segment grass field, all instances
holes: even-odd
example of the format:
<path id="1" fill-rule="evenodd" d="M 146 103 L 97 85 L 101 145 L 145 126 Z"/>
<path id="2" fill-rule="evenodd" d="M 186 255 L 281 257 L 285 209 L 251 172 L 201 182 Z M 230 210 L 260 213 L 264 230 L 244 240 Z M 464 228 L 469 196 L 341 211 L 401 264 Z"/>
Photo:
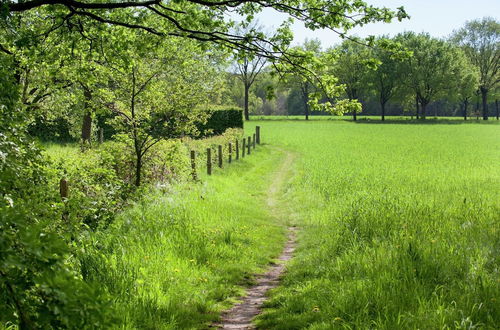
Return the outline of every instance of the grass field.
<path id="1" fill-rule="evenodd" d="M 289 186 L 293 208 L 288 213 L 301 229 L 298 251 L 280 287 L 272 293 L 266 312 L 257 321 L 263 329 L 400 328 L 496 328 L 500 323 L 500 156 L 500 126 L 496 125 L 398 124 L 382 125 L 341 122 L 280 122 L 264 121 L 247 125 L 247 131 L 253 131 L 253 125 L 261 125 L 263 142 L 295 151 L 299 156 L 296 165 L 297 174 Z"/>
<path id="2" fill-rule="evenodd" d="M 377 124 L 367 121 L 298 121 L 266 120 L 246 123 L 246 131 L 253 134 L 255 125 L 261 125 L 263 145 L 250 156 L 218 170 L 211 177 L 201 174 L 201 183 L 188 183 L 154 191 L 146 198 L 121 214 L 109 228 L 91 234 L 80 258 L 84 277 L 90 281 L 97 281 L 110 295 L 120 328 L 177 329 L 205 328 L 243 292 L 242 285 L 251 282 L 251 275 L 263 271 L 267 263 L 279 254 L 285 241 L 286 224 L 299 226 L 298 249 L 280 286 L 273 293 L 257 323 L 261 329 L 408 328 L 434 329 L 439 328 L 497 328 L 500 321 L 500 128 L 495 122 L 459 124 L 443 122 Z M 284 151 L 294 154 L 293 176 L 279 195 L 280 204 L 272 212 L 266 205 L 266 193 L 284 157 Z M 48 152 L 57 158 L 70 158 L 78 149 L 50 144 Z"/>
<path id="3" fill-rule="evenodd" d="M 109 229 L 92 234 L 87 247 L 81 257 L 83 273 L 86 278 L 100 283 L 112 296 L 121 329 L 181 329 L 203 328 L 218 318 L 220 312 L 231 305 L 243 292 L 242 285 L 249 282 L 252 274 L 259 272 L 280 252 L 285 239 L 285 227 L 263 207 L 265 203 L 267 184 L 282 156 L 280 152 L 268 148 L 254 151 L 253 155 L 223 170 L 216 170 L 212 177 L 202 176 L 202 182 L 176 186 L 167 191 L 156 190 L 145 200 L 121 214 Z"/>

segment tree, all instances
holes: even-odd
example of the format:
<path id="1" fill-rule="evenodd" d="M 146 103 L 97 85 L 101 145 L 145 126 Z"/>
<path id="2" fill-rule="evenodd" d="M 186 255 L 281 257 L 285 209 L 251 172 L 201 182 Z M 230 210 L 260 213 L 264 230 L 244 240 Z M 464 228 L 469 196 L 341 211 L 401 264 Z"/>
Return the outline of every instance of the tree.
<path id="1" fill-rule="evenodd" d="M 104 60 L 103 45 L 109 41 L 105 32 L 110 30 L 102 26 L 98 26 L 97 22 L 88 22 L 83 31 L 83 26 L 71 26 L 66 30 L 60 28 L 52 31 L 53 26 L 50 17 L 50 12 L 41 8 L 38 12 L 30 11 L 16 17 L 16 24 L 12 24 L 0 34 L 0 43 L 10 42 L 14 44 L 9 51 L 16 64 L 13 69 L 18 77 L 21 105 L 24 109 L 27 121 L 37 120 L 42 117 L 56 117 L 65 111 L 72 114 L 71 122 L 81 121 L 80 137 L 84 144 L 90 144 L 93 117 L 97 108 L 96 101 L 99 95 L 100 84 L 103 79 L 98 69 Z"/>
<path id="2" fill-rule="evenodd" d="M 286 22 L 273 37 L 267 38 L 260 32 L 252 30 L 244 34 L 230 32 L 236 24 L 226 13 L 237 13 L 243 17 L 242 27 L 248 26 L 256 14 L 269 7 L 301 21 L 310 29 L 328 28 L 343 36 L 349 29 L 378 21 L 387 22 L 394 18 L 402 19 L 408 17 L 402 7 L 395 11 L 384 8 L 377 8 L 369 5 L 363 1 L 353 1 L 334 2 L 327 0 L 312 1 L 307 0 L 297 1 L 265 1 L 257 2 L 249 0 L 211 1 L 198 0 L 174 1 L 151 0 L 120 2 L 108 0 L 96 2 L 73 0 L 34 0 L 21 2 L 10 0 L 4 0 L 0 23 L 10 28 L 21 17 L 33 11 L 44 14 L 44 24 L 50 27 L 42 29 L 41 33 L 50 33 L 59 29 L 70 30 L 78 29 L 80 33 L 86 34 L 88 25 L 96 23 L 106 27 L 120 26 L 125 28 L 142 30 L 161 37 L 174 37 L 191 39 L 205 43 L 216 43 L 228 49 L 241 51 L 275 60 L 280 58 L 294 64 L 296 58 L 287 53 L 287 48 L 293 37 Z M 1 40 L 0 50 L 6 53 L 13 53 L 18 40 Z"/>
<path id="3" fill-rule="evenodd" d="M 279 2 L 266 0 L 259 2 L 248 0 L 213 1 L 197 0 L 191 0 L 174 2 L 158 0 L 128 1 L 105 1 L 93 2 L 80 0 L 40 0 L 22 1 L 4 0 L 3 5 L 3 15 L 8 17 L 15 13 L 22 13 L 44 7 L 48 7 L 52 17 L 57 24 L 54 29 L 79 20 L 83 17 L 105 24 L 121 26 L 133 29 L 141 29 L 156 35 L 189 38 L 201 41 L 209 41 L 223 44 L 233 49 L 242 48 L 253 52 L 262 50 L 260 42 L 268 43 L 272 40 L 263 40 L 261 35 L 239 35 L 228 32 L 231 25 L 224 13 L 233 12 L 243 16 L 247 25 L 254 16 L 267 7 L 301 20 L 310 29 L 330 28 L 343 35 L 348 30 L 371 22 L 382 21 L 387 22 L 396 17 L 400 19 L 408 17 L 402 7 L 395 12 L 386 8 L 377 8 L 369 5 L 363 1 L 354 1 L 334 2 L 326 0 L 312 1 L 307 0 L 297 1 L 288 0 Z M 159 27 L 155 22 L 143 20 L 145 12 L 153 15 L 169 23 Z M 264 51 L 269 54 L 277 50 Z"/>
<path id="4" fill-rule="evenodd" d="M 266 63 L 267 59 L 261 56 L 253 56 L 246 53 L 240 56 L 243 57 L 238 60 L 236 65 L 239 72 L 238 79 L 243 83 L 244 91 L 244 114 L 245 120 L 249 120 L 249 95 L 250 89 L 254 83 L 257 77 Z"/>
<path id="5" fill-rule="evenodd" d="M 464 120 L 467 120 L 468 112 L 468 107 L 472 98 L 474 94 L 478 89 L 479 79 L 479 75 L 476 69 L 468 60 L 464 59 L 464 64 L 462 67 L 462 74 L 457 77 L 457 92 L 452 95 L 457 97 L 461 107 Z"/>
<path id="6" fill-rule="evenodd" d="M 366 80 L 370 70 L 369 66 L 371 62 L 369 49 L 357 42 L 349 40 L 346 40 L 339 46 L 328 51 L 333 52 L 337 57 L 333 70 L 333 74 L 339 79 L 339 82 L 345 86 L 345 92 L 349 101 L 358 100 L 361 95 L 366 88 Z M 356 121 L 359 108 L 354 108 L 353 115 L 353 120 Z"/>
<path id="7" fill-rule="evenodd" d="M 387 46 L 387 37 L 383 36 L 377 40 L 376 44 L 379 45 L 371 49 L 370 56 L 376 61 L 375 63 L 376 67 L 372 70 L 366 70 L 366 79 L 371 91 L 379 103 L 381 108 L 381 121 L 385 120 L 386 105 L 389 100 L 392 99 L 400 88 L 402 77 L 399 68 L 400 63 L 410 55 L 403 50 L 397 49 L 398 44 L 392 45 L 392 49 L 388 49 L 383 46 Z"/>
<path id="8" fill-rule="evenodd" d="M 375 8 L 362 1 L 262 1 L 240 0 L 218 1 L 193 0 L 177 1 L 145 0 L 141 1 L 41 0 L 2 0 L 0 6 L 0 153 L 5 161 L 0 162 L 0 193 L 3 202 L 0 206 L 0 309 L 1 317 L 24 329 L 77 327 L 111 328 L 105 321 L 112 311 L 105 303 L 106 299 L 81 278 L 70 257 L 74 243 L 61 228 L 61 203 L 56 199 L 57 192 L 48 188 L 48 173 L 43 173 L 42 154 L 26 133 L 25 127 L 31 117 L 28 107 L 21 106 L 22 88 L 33 83 L 33 79 L 21 82 L 23 71 L 27 66 L 31 77 L 34 58 L 41 64 L 48 65 L 50 59 L 33 56 L 33 52 L 47 49 L 60 60 L 55 67 L 62 65 L 53 76 L 58 78 L 61 68 L 71 70 L 65 76 L 71 85 L 71 91 L 85 99 L 82 83 L 92 92 L 86 95 L 95 104 L 103 103 L 118 114 L 117 125 L 126 128 L 126 137 L 134 149 L 137 168 L 136 185 L 141 184 L 140 169 L 144 156 L 159 138 L 185 134 L 191 130 L 191 124 L 207 112 L 198 111 L 212 88 L 212 79 L 215 75 L 202 64 L 211 63 L 205 52 L 214 43 L 227 50 L 242 50 L 276 60 L 281 57 L 292 65 L 298 57 L 286 55 L 286 46 L 291 40 L 291 34 L 286 25 L 279 29 L 275 38 L 268 40 L 257 34 L 238 35 L 229 32 L 234 25 L 225 14 L 235 12 L 244 16 L 246 22 L 265 8 L 272 8 L 302 21 L 311 29 L 328 28 L 343 31 L 368 23 L 406 17 L 404 10 L 393 11 Z M 192 45 L 182 52 L 175 47 L 175 41 L 187 39 L 197 41 L 202 45 Z M 90 63 L 90 70 L 81 70 L 68 59 L 76 54 L 83 64 Z M 87 45 L 103 56 L 87 58 L 83 45 Z M 61 36 L 63 42 L 46 42 L 42 36 Z M 41 79 L 37 79 L 37 93 L 42 93 Z M 111 74 L 106 76 L 94 71 L 93 67 Z M 46 84 L 55 84 L 53 79 L 45 79 Z M 88 126 L 82 131 L 87 139 Z M 102 35 L 111 38 L 99 42 Z M 36 73 L 41 78 L 46 70 Z M 137 47 L 142 40 L 145 48 Z"/>
<path id="9" fill-rule="evenodd" d="M 407 32 L 402 34 L 397 35 L 395 39 L 412 52 L 412 56 L 402 63 L 400 74 L 405 77 L 404 82 L 408 90 L 413 93 L 417 106 L 417 119 L 418 117 L 418 105 L 420 108 L 422 120 L 426 118 L 426 110 L 428 105 L 438 97 L 445 96 L 451 91 L 456 91 L 458 81 L 463 72 L 462 66 L 466 63 L 462 52 L 451 44 L 445 41 L 436 39 L 425 33 L 417 34 L 411 32 Z"/>
<path id="10" fill-rule="evenodd" d="M 248 26 L 256 14 L 268 7 L 302 21 L 310 29 L 328 28 L 343 36 L 349 29 L 378 21 L 389 21 L 394 18 L 402 19 L 408 16 L 402 7 L 396 11 L 370 6 L 362 1 L 347 1 L 339 3 L 323 0 L 312 3 L 308 0 L 296 1 L 262 1 L 257 3 L 250 0 L 233 0 L 220 2 L 193 0 L 177 2 L 154 0 L 119 2 L 109 0 L 96 2 L 73 0 L 36 0 L 19 2 L 11 0 L 4 0 L 2 4 L 0 23 L 7 30 L 19 28 L 20 19 L 33 13 L 43 24 L 36 22 L 20 22 L 34 30 L 33 39 L 40 35 L 49 35 L 57 31 L 80 33 L 91 45 L 100 35 L 108 33 L 114 26 L 144 31 L 156 36 L 193 39 L 204 44 L 215 43 L 226 49 L 241 51 L 275 61 L 285 61 L 293 65 L 299 65 L 303 60 L 288 52 L 287 47 L 293 37 L 288 27 L 289 21 L 279 28 L 274 36 L 269 38 L 254 29 L 242 34 L 231 32 L 236 24 L 223 13 L 238 13 L 244 18 L 240 26 Z M 11 38 L 0 38 L 0 52 L 14 56 L 22 49 L 31 49 L 34 45 L 23 45 L 24 36 L 15 35 Z M 83 138 L 88 139 L 91 124 L 88 110 L 81 130 Z M 87 98 L 86 107 L 91 108 L 90 98 L 95 98 L 90 87 L 83 96 Z M 66 47 L 68 54 L 75 48 L 71 45 Z"/>
<path id="11" fill-rule="evenodd" d="M 246 51 L 238 51 L 235 56 L 235 64 L 236 70 L 239 74 L 237 75 L 238 79 L 242 82 L 244 90 L 244 116 L 245 120 L 249 120 L 249 95 L 250 89 L 255 82 L 257 77 L 265 66 L 268 59 L 260 54 L 253 54 Z M 254 33 L 263 29 L 255 23 L 245 29 L 244 34 Z"/>
<path id="12" fill-rule="evenodd" d="M 318 90 L 316 86 L 316 79 L 312 79 L 302 72 L 293 69 L 282 73 L 281 80 L 285 85 L 293 89 L 297 89 L 300 94 L 303 109 L 304 109 L 305 120 L 309 120 L 310 108 L 310 95 Z M 321 75 L 322 65 L 320 61 L 321 51 L 321 42 L 317 39 L 308 40 L 306 39 L 303 45 L 295 47 L 295 51 L 302 53 L 303 57 L 309 59 L 303 63 L 304 68 L 313 72 L 317 75 Z"/>
<path id="13" fill-rule="evenodd" d="M 207 107 L 212 96 L 221 90 L 220 85 L 221 81 L 214 67 L 210 65 L 207 56 L 197 54 L 197 46 L 190 42 L 182 42 L 182 40 L 166 40 L 155 42 L 151 40 L 151 36 L 141 31 L 126 33 L 126 39 L 122 36 L 123 48 L 120 54 L 115 54 L 109 62 L 105 64 L 109 72 L 109 85 L 112 86 L 108 96 L 108 107 L 116 114 L 115 123 L 118 130 L 124 132 L 126 139 L 130 142 L 135 158 L 135 185 L 140 186 L 142 182 L 142 170 L 145 157 L 149 150 L 163 139 L 176 138 L 196 133 L 196 123 L 204 122 L 208 116 Z"/>
<path id="14" fill-rule="evenodd" d="M 355 113 L 361 111 L 361 105 L 357 99 L 340 99 L 341 95 L 346 94 L 346 86 L 339 83 L 339 78 L 336 76 L 334 68 L 338 65 L 338 57 L 335 51 L 320 52 L 307 51 L 300 47 L 295 47 L 289 52 L 299 60 L 297 65 L 292 64 L 287 61 L 278 62 L 273 64 L 282 82 L 287 83 L 294 80 L 298 81 L 301 86 L 314 86 L 313 92 L 309 89 L 305 90 L 307 98 L 306 110 L 311 109 L 317 111 L 323 111 L 338 115 L 341 115 L 347 112 L 351 112 Z"/>
<path id="15" fill-rule="evenodd" d="M 482 97 L 483 119 L 487 120 L 489 115 L 488 112 L 488 93 L 496 87 L 500 81 L 500 22 L 492 18 L 482 18 L 484 19 L 471 21 L 467 22 L 464 27 L 454 33 L 452 39 L 455 43 L 461 46 L 471 61 L 479 70 L 480 75 L 479 84 L 479 89 Z"/>

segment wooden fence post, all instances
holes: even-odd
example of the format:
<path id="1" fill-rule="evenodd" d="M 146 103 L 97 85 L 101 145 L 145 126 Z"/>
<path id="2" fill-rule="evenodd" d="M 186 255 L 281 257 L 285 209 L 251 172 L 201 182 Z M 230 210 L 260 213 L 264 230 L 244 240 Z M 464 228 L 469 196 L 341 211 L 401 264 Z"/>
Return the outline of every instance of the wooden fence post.
<path id="1" fill-rule="evenodd" d="M 251 151 L 251 138 L 249 135 L 247 143 L 247 155 L 250 155 Z"/>
<path id="2" fill-rule="evenodd" d="M 210 175 L 212 174 L 212 169 L 211 152 L 211 148 L 207 148 L 207 174 Z"/>
<path id="3" fill-rule="evenodd" d="M 256 146 L 256 135 L 254 132 L 253 136 L 253 140 L 252 143 L 253 141 L 252 145 L 254 150 Z"/>
<path id="4" fill-rule="evenodd" d="M 242 158 L 245 157 L 246 140 L 245 137 L 244 139 L 243 137 L 242 144 Z"/>
<path id="5" fill-rule="evenodd" d="M 218 164 L 219 168 L 222 168 L 223 166 L 223 159 L 222 154 L 223 152 L 222 145 L 218 145 Z"/>
<path id="6" fill-rule="evenodd" d="M 256 140 L 257 144 L 260 144 L 260 126 L 256 126 Z"/>
<path id="7" fill-rule="evenodd" d="M 66 178 L 61 178 L 60 181 L 60 194 L 61 198 L 63 201 L 69 197 L 69 193 L 68 180 L 67 182 Z"/>
<path id="8" fill-rule="evenodd" d="M 236 155 L 236 160 L 240 159 L 239 158 L 239 141 L 240 140 L 236 139 L 236 151 L 235 149 Z"/>
<path id="9" fill-rule="evenodd" d="M 104 130 L 105 129 L 101 128 L 99 130 L 99 142 L 101 145 L 104 141 Z"/>
<path id="10" fill-rule="evenodd" d="M 228 163 L 231 163 L 232 161 L 232 144 L 230 141 L 228 144 Z"/>
<path id="11" fill-rule="evenodd" d="M 191 150 L 191 158 L 192 176 L 194 181 L 198 180 L 197 179 L 196 166 L 196 154 L 194 150 Z"/>

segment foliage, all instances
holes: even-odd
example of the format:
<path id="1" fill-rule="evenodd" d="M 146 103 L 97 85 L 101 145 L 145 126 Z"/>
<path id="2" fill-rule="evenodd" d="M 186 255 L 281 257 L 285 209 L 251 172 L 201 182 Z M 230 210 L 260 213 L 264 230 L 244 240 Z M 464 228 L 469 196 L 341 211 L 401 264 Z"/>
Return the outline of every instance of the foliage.
<path id="1" fill-rule="evenodd" d="M 368 90 L 379 103 L 381 107 L 381 112 L 382 120 L 385 120 L 385 109 L 387 102 L 397 94 L 399 89 L 401 89 L 402 80 L 402 76 L 399 68 L 403 55 L 397 52 L 397 51 L 385 49 L 381 47 L 387 39 L 386 37 L 380 37 L 376 42 L 379 46 L 371 50 L 370 55 L 377 63 L 376 67 L 372 70 L 365 71 L 365 81 L 368 85 Z"/>
<path id="2" fill-rule="evenodd" d="M 495 85 L 499 83 L 500 65 L 500 23 L 492 18 L 484 18 L 480 20 L 469 21 L 465 26 L 454 33 L 451 40 L 461 46 L 469 58 L 480 71 L 480 86 L 489 90 L 494 89 Z"/>
<path id="3" fill-rule="evenodd" d="M 333 52 L 336 57 L 336 61 L 333 70 L 333 74 L 338 78 L 340 83 L 345 85 L 345 92 L 349 100 L 355 100 L 362 95 L 365 83 L 365 79 L 370 70 L 370 65 L 372 62 L 370 55 L 369 48 L 354 41 L 346 40 L 341 45 L 336 48 L 330 49 L 329 52 Z"/>
<path id="4" fill-rule="evenodd" d="M 179 142 L 164 142 L 165 138 L 179 137 L 193 132 L 196 121 L 203 121 L 206 114 L 194 111 L 200 105 L 212 103 L 212 92 L 221 90 L 217 84 L 217 54 L 208 46 L 214 43 L 222 46 L 224 51 L 239 49 L 277 59 L 292 38 L 286 23 L 271 40 L 263 40 L 262 34 L 232 35 L 228 30 L 235 25 L 225 13 L 234 11 L 245 16 L 246 24 L 263 8 L 271 7 L 302 20 L 311 28 L 349 28 L 377 21 L 406 16 L 402 8 L 396 12 L 375 8 L 359 1 L 336 4 L 329 1 L 276 3 L 270 2 L 257 3 L 244 1 L 229 5 L 223 3 L 207 4 L 196 1 L 118 1 L 6 1 L 0 4 L 0 42 L 1 180 L 0 233 L 1 243 L 0 266 L 1 306 L 0 321 L 18 325 L 22 328 L 108 328 L 112 326 L 114 309 L 109 307 L 107 294 L 97 289 L 87 272 L 82 280 L 75 262 L 75 250 L 90 228 L 106 227 L 129 195 L 130 155 L 135 155 L 133 182 L 139 187 L 142 176 L 156 181 L 161 172 L 154 168 L 159 162 L 147 158 L 175 159 L 185 151 Z M 84 152 L 76 157 L 73 164 L 51 167 L 46 164 L 40 151 L 27 136 L 26 125 L 58 120 L 71 123 L 72 135 L 76 136 L 76 123 L 80 123 Z M 108 109 L 119 115 L 112 120 L 124 135 L 94 151 L 84 151 L 90 145 L 94 119 Z M 65 170 L 71 188 L 69 200 L 60 201 L 57 192 L 57 182 Z M 172 177 L 172 168 L 165 168 L 166 177 Z M 308 5 L 318 4 L 323 14 Z M 184 173 L 186 162 L 181 161 L 179 166 Z M 352 13 L 353 17 L 347 18 L 341 13 Z"/>
<path id="5" fill-rule="evenodd" d="M 243 17 L 242 28 L 249 26 L 257 14 L 267 8 L 271 8 L 288 16 L 299 19 L 308 28 L 312 30 L 328 28 L 343 36 L 352 28 L 379 21 L 389 22 L 393 19 L 401 20 L 408 17 L 402 6 L 395 11 L 385 8 L 378 8 L 363 1 L 353 1 L 333 2 L 326 0 L 283 1 L 279 3 L 272 1 L 255 2 L 246 0 L 239 0 L 231 3 L 190 1 L 175 2 L 163 1 L 142 1 L 118 3 L 114 1 L 105 1 L 93 3 L 42 0 L 42 1 L 19 2 L 5 0 L 3 6 L 1 19 L 11 25 L 17 16 L 22 16 L 45 7 L 50 15 L 48 21 L 54 24 L 52 31 L 63 27 L 76 25 L 86 30 L 87 24 L 98 23 L 102 25 L 127 27 L 129 29 L 138 29 L 162 37 L 179 37 L 192 39 L 202 42 L 212 42 L 231 49 L 239 49 L 254 53 L 262 53 L 269 57 L 275 58 L 284 51 L 279 46 L 286 48 L 293 38 L 288 27 L 289 22 L 277 29 L 277 33 L 267 40 L 262 32 L 255 29 L 248 29 L 244 35 L 229 32 L 237 24 L 226 14 L 235 13 Z M 152 20 L 143 19 L 151 16 Z"/>
<path id="6" fill-rule="evenodd" d="M 314 92 L 318 92 L 317 83 L 312 79 L 308 79 L 302 72 L 295 70 L 291 70 L 281 75 L 281 82 L 285 85 L 292 89 L 296 89 L 300 93 L 300 97 L 302 102 L 302 106 L 304 109 L 304 114 L 307 121 L 309 119 L 310 107 L 310 99 Z M 318 58 L 321 52 L 321 45 L 319 40 L 314 39 L 312 40 L 305 40 L 303 45 L 296 48 L 298 50 L 308 52 L 309 56 L 312 56 L 311 59 Z M 320 67 L 318 66 L 312 70 L 319 71 L 314 73 L 320 74 Z"/>
<path id="7" fill-rule="evenodd" d="M 475 65 L 479 72 L 479 88 L 483 97 L 483 115 L 484 119 L 488 119 L 487 100 L 487 96 L 490 91 L 494 91 L 500 82 L 500 22 L 493 18 L 482 18 L 484 19 L 470 21 L 466 23 L 464 27 L 455 32 L 452 36 L 451 40 L 460 46 L 465 52 L 470 61 Z"/>
<path id="8" fill-rule="evenodd" d="M 416 97 L 421 107 L 422 113 L 422 118 L 426 118 L 426 106 L 437 98 L 445 96 L 449 91 L 457 89 L 457 85 L 471 69 L 469 64 L 461 50 L 447 42 L 433 38 L 429 35 L 424 33 L 418 34 L 410 32 L 397 35 L 395 39 L 412 52 L 412 56 L 402 63 L 401 72 L 405 77 L 404 82 L 407 87 L 409 92 Z"/>
<path id="9" fill-rule="evenodd" d="M 59 117 L 53 120 L 45 120 L 40 117 L 34 119 L 34 121 L 28 128 L 28 132 L 30 136 L 38 138 L 42 141 L 72 142 L 74 139 L 71 134 L 71 126 L 69 121 L 62 117 Z"/>
<path id="10" fill-rule="evenodd" d="M 57 195 L 56 186 L 48 186 L 52 176 L 38 147 L 26 135 L 26 127 L 20 119 L 23 115 L 16 108 L 16 101 L 11 98 L 14 93 L 8 93 L 6 97 L 2 97 L 0 108 L 0 290 L 0 324 L 16 324 L 24 329 L 57 328 L 61 327 L 79 329 L 85 328 L 106 327 L 113 323 L 112 310 L 108 304 L 108 297 L 92 283 L 82 281 L 78 274 L 74 259 L 71 258 L 73 249 L 69 243 L 73 229 L 73 225 L 61 221 L 64 207 Z M 11 74 L 6 73 L 2 75 L 2 86 L 9 86 L 8 78 Z"/>
<path id="11" fill-rule="evenodd" d="M 131 140 L 133 145 L 136 172 L 135 177 L 135 186 L 141 186 L 144 159 L 151 148 L 164 139 L 181 137 L 187 135 L 195 135 L 199 133 L 196 124 L 205 122 L 208 115 L 201 105 L 206 104 L 220 92 L 222 82 L 215 73 L 215 66 L 206 64 L 209 55 L 196 54 L 197 45 L 183 41 L 173 40 L 155 42 L 148 33 L 128 33 L 122 39 L 125 54 L 117 54 L 101 69 L 109 71 L 109 85 L 114 86 L 107 91 L 108 95 L 104 96 L 105 102 L 112 112 L 117 115 L 113 120 L 115 127 Z"/>
<path id="12" fill-rule="evenodd" d="M 354 103 L 358 101 L 346 102 L 337 102 L 339 98 L 345 89 L 345 85 L 340 85 L 337 77 L 332 74 L 328 69 L 332 67 L 336 60 L 335 56 L 331 53 L 319 53 L 320 49 L 318 43 L 314 41 L 306 42 L 305 47 L 295 47 L 288 51 L 297 59 L 295 64 L 292 65 L 285 61 L 275 64 L 275 68 L 283 84 L 289 84 L 294 82 L 300 86 L 302 90 L 304 99 L 307 99 L 307 105 L 306 110 L 310 108 L 316 111 L 324 111 L 336 114 L 342 114 L 352 106 L 357 107 Z M 309 90 L 310 86 L 314 86 L 314 91 Z"/>
<path id="13" fill-rule="evenodd" d="M 48 146 L 47 154 L 53 161 L 59 175 L 50 184 L 56 188 L 59 177 L 65 177 L 69 183 L 70 196 L 67 201 L 65 210 L 68 221 L 86 226 L 93 230 L 107 227 L 131 200 L 140 196 L 142 192 L 134 190 L 135 175 L 134 150 L 130 140 L 126 136 L 117 135 L 115 141 L 108 141 L 98 147 L 80 152 L 75 145 L 63 147 L 55 145 Z M 161 141 L 151 148 L 144 160 L 143 177 L 145 185 L 169 185 L 175 182 L 180 182 L 189 178 L 190 170 L 188 152 L 185 145 L 180 140 Z"/>
<path id="14" fill-rule="evenodd" d="M 218 107 L 210 112 L 210 115 L 205 124 L 198 124 L 198 129 L 201 133 L 202 136 L 219 135 L 223 134 L 227 129 L 232 128 L 243 128 L 243 110 L 236 108 Z"/>

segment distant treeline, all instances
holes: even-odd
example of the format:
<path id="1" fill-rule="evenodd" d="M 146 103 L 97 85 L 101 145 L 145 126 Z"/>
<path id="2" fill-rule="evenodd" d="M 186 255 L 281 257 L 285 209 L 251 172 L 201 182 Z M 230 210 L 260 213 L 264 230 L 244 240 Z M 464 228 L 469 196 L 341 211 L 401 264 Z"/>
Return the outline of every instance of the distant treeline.
<path id="1" fill-rule="evenodd" d="M 491 17 L 468 22 L 446 39 L 435 38 L 426 33 L 404 32 L 393 37 L 383 36 L 376 38 L 367 46 L 365 41 L 347 40 L 336 46 L 323 50 L 319 40 L 308 40 L 296 50 L 315 59 L 314 74 L 319 77 L 331 77 L 344 86 L 343 92 L 339 93 L 337 100 L 359 100 L 362 110 L 346 111 L 355 117 L 360 112 L 365 115 L 407 115 L 424 118 L 428 116 L 446 116 L 479 117 L 486 119 L 491 116 L 498 116 L 498 106 L 496 101 L 500 95 L 500 23 Z M 248 93 L 248 112 L 255 115 L 298 115 L 321 114 L 309 105 L 311 96 L 324 95 L 323 87 L 312 79 L 305 79 L 294 72 L 276 72 L 274 65 L 270 65 L 259 71 L 257 64 L 263 63 L 253 59 L 258 77 Z M 233 102 L 244 108 L 245 104 L 244 84 L 237 84 L 244 72 L 241 68 L 228 77 Z M 323 96 L 322 102 L 332 101 Z M 251 61 L 246 66 L 252 69 Z"/>

